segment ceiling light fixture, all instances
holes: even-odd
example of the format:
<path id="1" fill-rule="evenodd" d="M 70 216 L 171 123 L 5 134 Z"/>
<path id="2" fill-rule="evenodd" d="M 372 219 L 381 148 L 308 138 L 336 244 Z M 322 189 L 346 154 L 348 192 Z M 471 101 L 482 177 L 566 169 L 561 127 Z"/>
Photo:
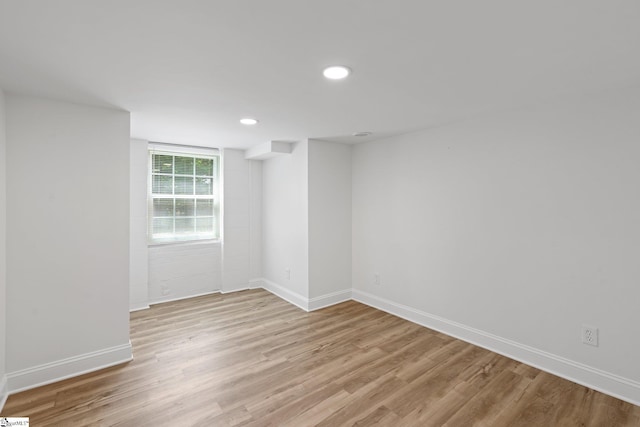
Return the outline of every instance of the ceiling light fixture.
<path id="1" fill-rule="evenodd" d="M 324 69 L 323 74 L 326 78 L 330 79 L 335 80 L 343 79 L 350 75 L 351 69 L 345 66 L 331 66 Z"/>
<path id="2" fill-rule="evenodd" d="M 243 118 L 239 121 L 244 125 L 254 125 L 258 123 L 258 120 L 257 120 L 253 118 Z"/>
<path id="3" fill-rule="evenodd" d="M 355 137 L 364 137 L 369 136 L 373 133 L 372 132 L 368 132 L 364 131 L 365 132 L 356 132 L 352 134 Z"/>

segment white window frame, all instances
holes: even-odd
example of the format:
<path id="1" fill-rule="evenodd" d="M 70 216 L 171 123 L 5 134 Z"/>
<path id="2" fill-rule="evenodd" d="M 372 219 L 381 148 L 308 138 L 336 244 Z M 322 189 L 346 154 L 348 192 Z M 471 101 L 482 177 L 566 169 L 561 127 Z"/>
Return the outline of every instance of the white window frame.
<path id="1" fill-rule="evenodd" d="M 147 176 L 148 180 L 147 191 L 148 208 L 147 233 L 148 245 L 160 245 L 174 243 L 217 241 L 220 237 L 220 207 L 221 203 L 220 196 L 220 177 L 221 159 L 218 150 L 204 147 L 195 147 L 171 144 L 157 143 L 149 143 L 148 164 Z M 164 155 L 196 158 L 212 159 L 214 163 L 212 176 L 197 175 L 194 162 L 194 174 L 176 174 L 175 165 L 175 158 L 172 162 L 172 173 L 163 173 L 154 172 L 153 155 Z M 213 216 L 199 216 L 203 218 L 212 218 L 213 226 L 212 232 L 204 233 L 198 232 L 195 227 L 192 233 L 176 233 L 175 226 L 176 219 L 191 219 L 194 223 L 194 228 L 197 221 L 197 206 L 198 200 L 212 200 Z M 153 175 L 160 176 L 172 176 L 172 184 L 176 177 L 194 176 L 193 194 L 175 194 L 175 186 L 172 187 L 172 193 L 153 193 Z M 157 217 L 154 213 L 154 202 L 158 199 L 173 199 L 173 216 Z M 173 233 L 161 235 L 154 234 L 154 219 L 173 219 Z M 194 200 L 194 214 L 182 217 L 176 214 L 176 204 L 177 200 Z M 198 195 L 195 179 L 199 177 L 212 179 L 212 195 Z"/>

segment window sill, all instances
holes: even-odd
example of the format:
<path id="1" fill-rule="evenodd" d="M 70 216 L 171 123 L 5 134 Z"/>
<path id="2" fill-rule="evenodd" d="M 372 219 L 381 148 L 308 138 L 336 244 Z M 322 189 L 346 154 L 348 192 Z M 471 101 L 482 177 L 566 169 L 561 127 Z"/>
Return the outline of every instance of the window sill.
<path id="1" fill-rule="evenodd" d="M 148 248 L 152 248 L 172 246 L 194 246 L 201 245 L 220 244 L 222 239 L 200 239 L 202 240 L 179 241 L 159 242 L 147 243 Z"/>

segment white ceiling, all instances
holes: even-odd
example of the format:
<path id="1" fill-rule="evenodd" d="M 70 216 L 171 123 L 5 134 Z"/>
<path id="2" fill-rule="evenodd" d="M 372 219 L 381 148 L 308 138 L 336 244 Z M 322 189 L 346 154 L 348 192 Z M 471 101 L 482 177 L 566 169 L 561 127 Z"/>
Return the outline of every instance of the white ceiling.
<path id="1" fill-rule="evenodd" d="M 489 112 L 531 104 L 566 95 L 575 95 L 638 86 L 640 74 L 640 1 L 609 0 L 440 0 L 55 0 L 0 0 L 0 88 L 10 91 L 124 109 L 132 113 L 132 136 L 149 140 L 244 149 L 271 140 L 298 140 L 310 137 L 348 142 L 362 140 L 346 136 L 358 131 L 374 131 L 373 138 L 412 131 Z M 346 81 L 328 81 L 321 76 L 323 67 L 343 63 L 355 71 Z M 258 126 L 247 128 L 237 122 L 246 115 L 260 119 Z"/>

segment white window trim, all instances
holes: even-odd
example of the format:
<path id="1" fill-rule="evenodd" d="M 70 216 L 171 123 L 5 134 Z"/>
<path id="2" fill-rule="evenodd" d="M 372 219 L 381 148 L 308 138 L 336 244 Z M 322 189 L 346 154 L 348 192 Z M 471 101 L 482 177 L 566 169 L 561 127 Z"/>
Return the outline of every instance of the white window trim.
<path id="1" fill-rule="evenodd" d="M 149 247 L 156 246 L 197 244 L 214 243 L 221 241 L 221 220 L 220 216 L 221 208 L 221 174 L 222 160 L 220 154 L 220 150 L 213 148 L 181 145 L 164 143 L 150 142 L 148 147 L 147 194 L 148 211 L 147 220 L 147 244 Z M 214 231 L 215 237 L 211 237 L 209 233 L 200 235 L 199 238 L 197 233 L 185 235 L 184 237 L 175 236 L 167 239 L 153 239 L 152 234 L 153 210 L 153 192 L 152 171 L 153 165 L 152 158 L 153 154 L 182 155 L 203 158 L 217 158 L 217 176 L 213 178 L 216 180 L 217 188 L 214 188 L 213 195 L 179 195 L 173 194 L 169 196 L 174 199 L 213 199 L 214 203 L 214 220 L 216 224 Z M 175 172 L 170 175 L 175 176 Z"/>

